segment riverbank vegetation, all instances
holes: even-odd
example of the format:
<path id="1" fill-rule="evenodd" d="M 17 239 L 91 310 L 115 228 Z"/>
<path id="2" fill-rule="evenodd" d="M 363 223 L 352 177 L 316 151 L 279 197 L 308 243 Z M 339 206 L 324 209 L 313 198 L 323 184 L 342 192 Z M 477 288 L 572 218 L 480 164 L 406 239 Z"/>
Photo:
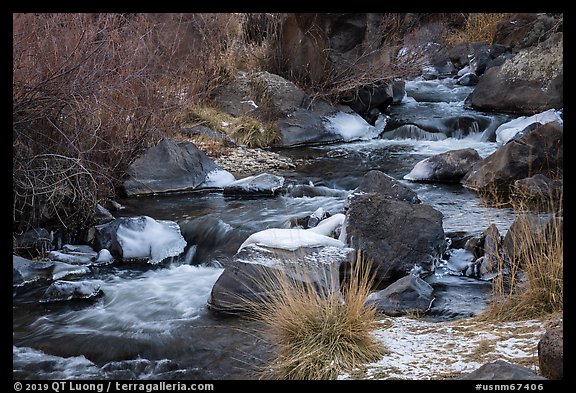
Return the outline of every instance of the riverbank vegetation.
<path id="1" fill-rule="evenodd" d="M 516 217 L 513 229 L 509 229 L 509 241 L 498 258 L 499 275 L 495 279 L 493 285 L 493 300 L 487 310 L 478 317 L 482 319 L 506 321 L 526 320 L 563 312 L 564 297 L 563 278 L 563 195 L 554 190 L 549 193 L 557 198 L 547 198 L 536 201 L 521 196 L 511 199 L 509 203 L 512 207 Z"/>
<path id="2" fill-rule="evenodd" d="M 18 235 L 34 227 L 63 228 L 72 233 L 92 224 L 94 204 L 108 198 L 114 198 L 127 168 L 143 149 L 179 131 L 183 108 L 192 105 L 209 105 L 211 93 L 239 71 L 270 71 L 291 80 L 308 93 L 337 100 L 358 86 L 376 84 L 384 80 L 411 75 L 419 69 L 417 60 L 390 61 L 404 34 L 422 22 L 431 20 L 446 21 L 453 14 L 387 14 L 385 21 L 388 27 L 375 35 L 390 44 L 391 51 L 385 59 L 366 52 L 346 68 L 320 70 L 316 79 L 304 78 L 294 69 L 287 68 L 286 53 L 279 44 L 281 14 L 79 14 L 13 14 L 13 232 Z M 244 145 L 260 146 L 274 140 L 267 132 L 255 132 L 251 125 L 238 130 Z M 387 67 L 374 67 L 378 62 Z"/>
<path id="3" fill-rule="evenodd" d="M 379 326 L 377 312 L 374 305 L 367 304 L 366 300 L 374 284 L 374 279 L 368 262 L 358 256 L 350 268 L 345 281 L 341 284 L 327 273 L 322 281 L 326 286 L 319 289 L 311 277 L 316 277 L 318 267 L 300 269 L 296 274 L 303 280 L 296 280 L 282 270 L 276 270 L 267 282 L 271 285 L 264 302 L 254 302 L 250 308 L 257 319 L 264 323 L 264 332 L 273 348 L 272 359 L 261 372 L 261 378 L 268 379 L 306 380 L 313 379 L 335 379 L 340 375 L 351 372 L 364 364 L 379 360 L 386 350 L 375 338 L 373 333 Z"/>

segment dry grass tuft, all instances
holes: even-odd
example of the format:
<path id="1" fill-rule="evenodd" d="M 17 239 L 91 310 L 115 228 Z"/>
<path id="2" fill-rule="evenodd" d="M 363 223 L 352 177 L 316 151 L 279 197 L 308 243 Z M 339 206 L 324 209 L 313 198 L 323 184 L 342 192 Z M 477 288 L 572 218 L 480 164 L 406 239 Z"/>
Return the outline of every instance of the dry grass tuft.
<path id="1" fill-rule="evenodd" d="M 268 339 L 276 349 L 272 361 L 261 373 L 261 379 L 318 380 L 333 379 L 345 372 L 352 372 L 366 363 L 378 360 L 386 351 L 372 336 L 372 332 L 379 327 L 375 307 L 365 305 L 365 300 L 372 287 L 373 279 L 367 266 L 358 258 L 351 268 L 350 280 L 340 285 L 334 279 L 327 278 L 325 289 L 318 288 L 308 280 L 296 281 L 284 274 L 279 269 L 269 282 L 274 284 L 273 290 L 267 291 L 265 304 L 255 303 L 252 308 L 256 318 L 263 322 Z M 317 273 L 307 272 L 305 267 L 299 273 L 303 278 Z"/>
<path id="2" fill-rule="evenodd" d="M 465 16 L 465 20 L 464 29 L 453 32 L 446 38 L 446 42 L 451 46 L 461 43 L 470 42 L 477 42 L 491 45 L 492 43 L 500 23 L 508 19 L 510 15 L 509 13 L 472 13 Z"/>
<path id="3" fill-rule="evenodd" d="M 213 130 L 229 136 L 239 145 L 244 145 L 250 148 L 263 148 L 273 146 L 279 142 L 279 135 L 273 125 L 269 124 L 264 124 L 255 118 L 248 116 L 243 116 L 235 117 L 212 107 L 196 105 L 192 105 L 183 109 L 178 120 L 185 126 L 190 127 L 201 125 L 205 126 Z"/>
<path id="4" fill-rule="evenodd" d="M 506 251 L 507 260 L 501 260 L 499 264 L 500 274 L 495 278 L 493 293 L 494 298 L 493 303 L 479 318 L 504 321 L 523 320 L 537 318 L 556 313 L 563 313 L 563 210 L 562 206 L 563 196 L 558 199 L 549 199 L 534 208 L 533 202 L 523 199 L 514 199 L 510 203 L 516 213 L 515 230 L 510 234 L 512 247 Z M 509 269 L 510 274 L 501 274 L 504 268 Z"/>

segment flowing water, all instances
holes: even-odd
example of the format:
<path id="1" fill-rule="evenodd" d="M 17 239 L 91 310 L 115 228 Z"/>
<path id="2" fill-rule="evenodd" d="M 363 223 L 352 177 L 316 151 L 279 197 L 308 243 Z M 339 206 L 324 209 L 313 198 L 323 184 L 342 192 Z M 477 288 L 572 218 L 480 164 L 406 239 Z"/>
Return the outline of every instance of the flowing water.
<path id="1" fill-rule="evenodd" d="M 219 192 L 143 197 L 121 201 L 126 207 L 121 214 L 127 216 L 142 215 L 177 221 L 188 244 L 183 254 L 162 265 L 153 267 L 124 264 L 98 268 L 83 279 L 99 282 L 104 295 L 94 303 L 40 304 L 38 300 L 48 284 L 42 283 L 14 291 L 13 310 L 13 376 L 19 379 L 220 379 L 253 378 L 258 368 L 265 364 L 270 348 L 257 323 L 239 318 L 216 315 L 205 307 L 211 288 L 242 242 L 252 233 L 269 228 L 287 228 L 294 219 L 307 216 L 320 207 L 331 213 L 343 212 L 347 193 L 336 193 L 332 196 L 294 197 L 288 195 L 271 198 L 250 199 L 226 198 Z M 433 81 L 415 81 L 407 82 L 408 95 L 402 104 L 391 107 L 388 130 L 416 119 L 421 128 L 447 130 L 448 138 L 433 140 L 401 139 L 376 139 L 343 144 L 280 150 L 281 154 L 291 157 L 298 163 L 297 168 L 282 173 L 288 184 L 316 185 L 342 191 L 354 190 L 367 170 L 378 169 L 394 177 L 417 192 L 420 199 L 443 213 L 445 233 L 478 234 L 493 222 L 503 235 L 514 219 L 511 210 L 485 207 L 476 194 L 456 184 L 413 183 L 401 179 L 423 158 L 449 150 L 472 147 L 484 158 L 498 148 L 491 133 L 498 124 L 508 120 L 507 116 L 482 114 L 464 108 L 463 101 L 472 88 L 455 86 L 451 80 Z M 485 306 L 490 288 L 489 283 L 447 273 L 451 264 L 458 264 L 461 252 L 453 249 L 450 261 L 440 266 L 429 281 L 435 290 L 437 312 L 430 316 L 431 321 L 460 318 L 477 313 Z"/>

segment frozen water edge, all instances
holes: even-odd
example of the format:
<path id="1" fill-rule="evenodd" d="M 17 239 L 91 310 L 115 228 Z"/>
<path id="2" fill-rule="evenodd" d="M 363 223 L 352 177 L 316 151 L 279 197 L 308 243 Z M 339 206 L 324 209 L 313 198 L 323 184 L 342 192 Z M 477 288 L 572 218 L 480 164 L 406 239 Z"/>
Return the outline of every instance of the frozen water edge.
<path id="1" fill-rule="evenodd" d="M 387 348 L 388 352 L 384 354 L 381 360 L 367 365 L 363 375 L 341 375 L 338 379 L 390 379 L 423 380 L 453 378 L 458 375 L 472 372 L 484 364 L 496 360 L 504 360 L 527 367 L 538 374 L 538 362 L 537 345 L 545 330 L 543 322 L 535 320 L 500 323 L 492 323 L 482 322 L 471 319 L 446 322 L 429 322 L 403 317 L 381 319 L 383 327 L 374 332 L 375 338 Z"/>

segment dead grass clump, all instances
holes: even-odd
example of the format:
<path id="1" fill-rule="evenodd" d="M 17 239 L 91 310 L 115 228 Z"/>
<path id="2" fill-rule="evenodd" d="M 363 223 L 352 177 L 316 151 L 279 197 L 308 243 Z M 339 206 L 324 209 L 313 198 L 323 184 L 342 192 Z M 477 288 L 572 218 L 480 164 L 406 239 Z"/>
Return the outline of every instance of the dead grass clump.
<path id="1" fill-rule="evenodd" d="M 453 30 L 445 39 L 449 46 L 453 46 L 459 43 L 476 42 L 491 45 L 496 34 L 499 24 L 509 18 L 510 14 L 508 13 L 471 13 L 464 16 L 465 18 L 463 29 Z"/>
<path id="2" fill-rule="evenodd" d="M 285 275 L 274 277 L 276 287 L 262 307 L 261 303 L 254 308 L 257 318 L 264 323 L 266 332 L 270 341 L 276 348 L 274 358 L 260 376 L 265 379 L 290 379 L 294 380 L 315 379 L 334 379 L 342 373 L 351 372 L 366 363 L 378 360 L 385 351 L 372 335 L 372 331 L 378 328 L 376 308 L 364 304 L 372 286 L 372 279 L 367 268 L 358 260 L 352 268 L 350 279 L 339 287 L 335 280 L 326 280 L 328 287 L 321 291 L 307 280 L 296 282 Z"/>
<path id="3" fill-rule="evenodd" d="M 503 254 L 508 260 L 499 262 L 500 274 L 495 278 L 493 293 L 494 298 L 492 303 L 489 307 L 480 317 L 486 319 L 491 319 L 504 321 L 532 319 L 563 312 L 563 231 L 562 196 L 558 199 L 548 199 L 546 207 L 529 208 L 524 199 L 516 199 L 510 202 L 516 214 L 514 231 L 509 230 L 510 244 Z M 503 274 L 502 270 L 506 265 L 509 270 L 509 274 Z"/>

